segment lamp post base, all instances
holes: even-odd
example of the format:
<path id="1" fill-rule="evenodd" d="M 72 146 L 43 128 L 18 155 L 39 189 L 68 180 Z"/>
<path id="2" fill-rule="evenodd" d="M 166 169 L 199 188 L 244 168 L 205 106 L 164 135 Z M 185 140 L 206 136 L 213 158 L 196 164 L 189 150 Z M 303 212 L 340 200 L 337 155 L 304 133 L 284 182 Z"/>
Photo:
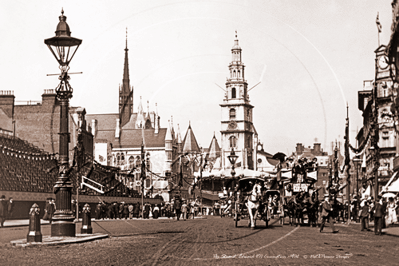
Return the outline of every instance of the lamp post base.
<path id="1" fill-rule="evenodd" d="M 74 222 L 73 223 L 74 218 L 72 217 L 70 218 L 60 218 L 62 219 L 53 218 L 53 220 L 51 226 L 51 235 L 52 237 L 57 236 L 64 236 L 75 237 L 76 235 L 76 226 Z"/>

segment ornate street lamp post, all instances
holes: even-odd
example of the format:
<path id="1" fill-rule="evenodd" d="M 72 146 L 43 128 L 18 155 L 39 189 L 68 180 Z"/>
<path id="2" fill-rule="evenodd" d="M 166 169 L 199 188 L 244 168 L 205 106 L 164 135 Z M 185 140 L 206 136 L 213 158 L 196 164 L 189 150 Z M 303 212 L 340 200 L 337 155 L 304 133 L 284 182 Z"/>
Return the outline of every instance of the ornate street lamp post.
<path id="1" fill-rule="evenodd" d="M 355 165 L 356 173 L 356 203 L 354 216 L 356 216 L 356 221 L 357 223 L 360 219 L 360 217 L 358 215 L 360 207 L 360 204 L 359 199 L 360 201 L 359 193 L 359 189 L 358 185 L 359 175 L 360 162 L 362 162 L 362 160 L 358 158 L 354 158 L 353 161 Z M 350 202 L 349 203 L 350 205 Z"/>
<path id="2" fill-rule="evenodd" d="M 73 185 L 68 176 L 70 171 L 68 153 L 69 155 L 69 142 L 70 138 L 68 126 L 69 104 L 69 100 L 72 96 L 73 90 L 68 81 L 70 78 L 68 74 L 69 64 L 83 40 L 71 37 L 70 29 L 66 21 L 66 16 L 63 15 L 64 11 L 62 10 L 54 37 L 44 40 L 45 44 L 47 45 L 59 64 L 61 72 L 59 77 L 60 83 L 56 89 L 57 97 L 60 103 L 60 116 L 59 149 L 59 176 L 54 187 L 54 192 L 56 195 L 56 209 L 51 227 L 51 236 L 75 236 L 75 230 L 74 217 L 71 208 L 71 194 Z"/>
<path id="3" fill-rule="evenodd" d="M 231 174 L 233 179 L 233 190 L 235 186 L 235 173 L 236 175 L 235 168 L 235 164 L 238 157 L 235 153 L 234 148 L 232 148 L 231 151 L 230 156 L 229 154 L 228 158 L 232 166 Z"/>

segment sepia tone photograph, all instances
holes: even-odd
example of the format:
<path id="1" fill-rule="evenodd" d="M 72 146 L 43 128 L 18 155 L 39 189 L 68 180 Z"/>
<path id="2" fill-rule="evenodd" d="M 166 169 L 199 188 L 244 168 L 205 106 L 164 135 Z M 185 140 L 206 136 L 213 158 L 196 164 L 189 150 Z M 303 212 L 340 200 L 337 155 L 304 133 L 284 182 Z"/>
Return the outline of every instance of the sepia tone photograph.
<path id="1" fill-rule="evenodd" d="M 43 1 L 4 1 L 0 2 L 0 75 L 2 82 L 0 99 L 0 265 L 359 265 L 393 265 L 397 259 L 399 230 L 399 75 L 396 69 L 399 64 L 399 0 L 360 1 L 318 0 L 193 0 Z"/>

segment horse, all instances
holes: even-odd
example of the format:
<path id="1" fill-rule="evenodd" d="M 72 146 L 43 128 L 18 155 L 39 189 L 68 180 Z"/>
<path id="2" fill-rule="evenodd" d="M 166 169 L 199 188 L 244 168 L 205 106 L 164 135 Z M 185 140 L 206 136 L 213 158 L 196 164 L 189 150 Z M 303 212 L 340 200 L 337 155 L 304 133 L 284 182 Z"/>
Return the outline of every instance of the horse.
<path id="1" fill-rule="evenodd" d="M 311 196 L 311 198 L 310 205 L 308 209 L 308 213 L 309 225 L 314 227 L 317 226 L 318 214 L 318 210 L 320 202 L 319 203 L 318 196 L 318 192 L 316 191 L 314 191 Z"/>
<path id="2" fill-rule="evenodd" d="M 285 213 L 288 215 L 289 219 L 289 224 L 292 226 L 294 224 L 295 218 L 296 207 L 297 203 L 296 202 L 296 198 L 294 197 L 292 197 L 288 199 L 287 202 L 285 206 L 286 210 Z"/>
<path id="3" fill-rule="evenodd" d="M 262 196 L 262 187 L 258 182 L 253 186 L 252 191 L 247 200 L 246 204 L 248 211 L 250 219 L 250 223 L 251 229 L 255 229 L 256 225 L 256 219 L 258 215 L 260 208 L 262 204 L 261 200 Z"/>

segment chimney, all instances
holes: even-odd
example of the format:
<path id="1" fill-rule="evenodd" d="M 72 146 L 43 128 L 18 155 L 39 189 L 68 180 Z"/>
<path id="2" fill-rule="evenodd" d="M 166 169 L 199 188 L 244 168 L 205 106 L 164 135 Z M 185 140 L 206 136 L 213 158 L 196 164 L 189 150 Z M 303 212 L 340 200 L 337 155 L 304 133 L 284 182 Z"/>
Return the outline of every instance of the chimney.
<path id="1" fill-rule="evenodd" d="M 42 95 L 42 105 L 45 106 L 52 106 L 56 104 L 56 94 L 54 89 L 45 89 L 43 94 Z"/>
<path id="2" fill-rule="evenodd" d="M 115 134 L 115 138 L 119 139 L 120 135 L 120 119 L 118 119 L 120 118 L 116 119 L 116 123 Z"/>
<path id="3" fill-rule="evenodd" d="M 297 143 L 296 149 L 296 153 L 297 155 L 301 155 L 303 152 L 304 148 L 302 144 L 303 143 Z"/>
<path id="4" fill-rule="evenodd" d="M 14 103 L 15 99 L 14 92 L 12 91 L 0 91 L 0 107 L 5 113 L 9 118 L 13 118 L 14 114 Z"/>
<path id="5" fill-rule="evenodd" d="M 96 137 L 96 133 L 97 121 L 96 119 L 92 119 L 91 124 L 92 124 L 91 128 L 92 134 L 94 138 Z"/>
<path id="6" fill-rule="evenodd" d="M 321 151 L 321 144 L 319 143 L 314 143 L 314 155 L 320 155 Z"/>

